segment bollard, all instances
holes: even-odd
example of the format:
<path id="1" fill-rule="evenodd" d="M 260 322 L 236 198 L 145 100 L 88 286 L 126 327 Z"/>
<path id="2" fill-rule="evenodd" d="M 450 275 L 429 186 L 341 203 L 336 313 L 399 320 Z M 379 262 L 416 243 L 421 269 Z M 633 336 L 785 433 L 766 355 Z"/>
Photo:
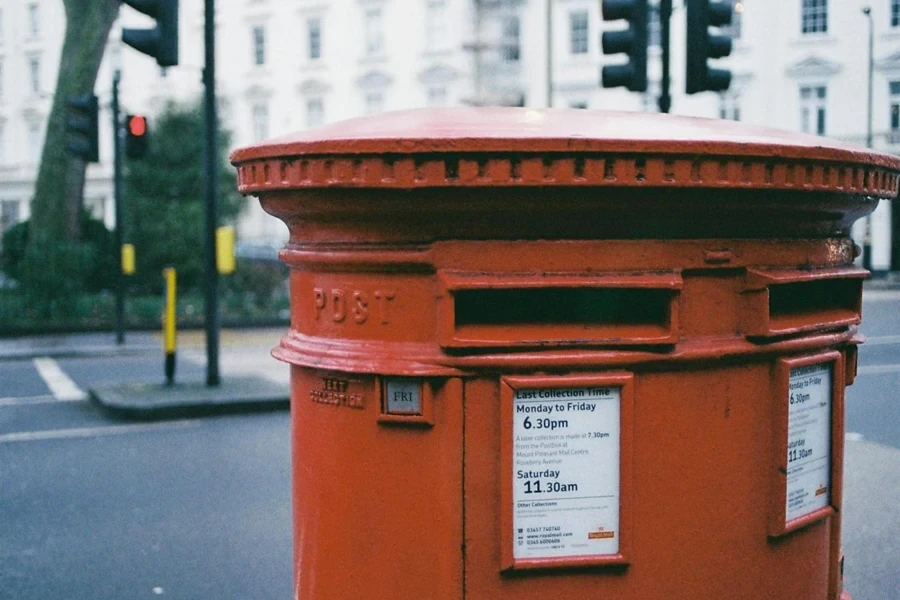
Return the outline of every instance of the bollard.
<path id="1" fill-rule="evenodd" d="M 280 256 L 291 267 L 291 327 L 273 354 L 291 365 L 295 596 L 309 600 L 360 598 L 493 600 L 699 598 L 847 600 L 840 571 L 844 390 L 855 378 L 863 271 L 853 264 L 859 251 L 848 235 L 853 222 L 897 194 L 900 158 L 820 138 L 719 121 L 644 114 L 488 108 L 406 111 L 346 121 L 233 152 L 241 193 L 258 196 L 265 210 L 288 224 L 291 237 Z"/>
<path id="2" fill-rule="evenodd" d="M 176 345 L 177 313 L 176 308 L 177 304 L 176 285 L 177 274 L 175 268 L 167 268 L 163 269 L 164 286 L 163 297 L 164 301 L 163 324 L 164 371 L 167 385 L 173 385 L 176 365 Z"/>
<path id="3" fill-rule="evenodd" d="M 136 262 L 135 255 L 135 249 L 133 244 L 122 244 L 121 251 L 121 272 L 125 275 L 133 275 L 136 270 L 135 266 Z"/>

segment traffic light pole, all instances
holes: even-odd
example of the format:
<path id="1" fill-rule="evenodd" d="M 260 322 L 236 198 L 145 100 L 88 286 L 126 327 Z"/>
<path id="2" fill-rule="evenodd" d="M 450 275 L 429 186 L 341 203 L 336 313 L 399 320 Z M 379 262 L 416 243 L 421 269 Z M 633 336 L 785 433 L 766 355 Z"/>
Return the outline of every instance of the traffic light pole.
<path id="1" fill-rule="evenodd" d="M 218 219 L 217 184 L 217 122 L 215 92 L 215 0 L 205 0 L 205 67 L 203 71 L 204 92 L 204 190 L 206 202 L 205 241 L 206 268 L 205 303 L 207 360 L 207 386 L 216 386 L 220 384 L 219 366 L 218 272 L 216 262 L 216 230 Z"/>
<path id="2" fill-rule="evenodd" d="M 121 71 L 116 69 L 113 76 L 112 91 L 112 113 L 114 164 L 114 199 L 115 221 L 115 236 L 116 250 L 119 254 L 120 259 L 117 264 L 115 311 L 116 317 L 116 342 L 120 345 L 124 343 L 125 337 L 125 279 L 121 263 L 121 254 L 124 241 L 124 218 L 122 192 L 123 186 L 123 167 L 122 134 L 120 121 L 119 86 L 121 78 Z"/>
<path id="3" fill-rule="evenodd" d="M 662 65 L 661 94 L 658 101 L 660 112 L 665 113 L 669 113 L 671 108 L 670 81 L 670 25 L 672 9 L 672 0 L 660 0 L 659 10 L 659 14 L 661 30 L 661 51 Z"/>

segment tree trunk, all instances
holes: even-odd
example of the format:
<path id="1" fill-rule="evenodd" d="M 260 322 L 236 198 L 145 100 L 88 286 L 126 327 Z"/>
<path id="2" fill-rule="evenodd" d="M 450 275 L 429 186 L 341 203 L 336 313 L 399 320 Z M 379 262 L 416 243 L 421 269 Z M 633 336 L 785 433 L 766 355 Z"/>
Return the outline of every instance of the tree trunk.
<path id="1" fill-rule="evenodd" d="M 65 125 L 67 118 L 66 98 L 92 93 L 111 28 L 118 14 L 120 0 L 64 0 L 67 27 L 60 62 L 59 73 L 51 112 L 47 122 L 47 128 L 33 200 L 29 243 L 43 244 L 61 241 L 78 242 L 86 165 L 81 159 L 74 156 L 67 149 L 68 140 Z"/>

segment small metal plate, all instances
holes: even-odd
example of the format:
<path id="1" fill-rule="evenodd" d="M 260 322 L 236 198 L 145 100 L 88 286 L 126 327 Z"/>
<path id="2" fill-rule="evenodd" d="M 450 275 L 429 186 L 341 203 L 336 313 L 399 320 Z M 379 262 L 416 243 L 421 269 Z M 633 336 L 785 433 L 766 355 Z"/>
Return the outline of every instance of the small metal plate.
<path id="1" fill-rule="evenodd" d="M 422 385 L 419 381 L 407 379 L 392 379 L 390 378 L 385 380 L 385 387 L 386 401 L 385 403 L 386 413 L 390 415 L 422 415 Z"/>

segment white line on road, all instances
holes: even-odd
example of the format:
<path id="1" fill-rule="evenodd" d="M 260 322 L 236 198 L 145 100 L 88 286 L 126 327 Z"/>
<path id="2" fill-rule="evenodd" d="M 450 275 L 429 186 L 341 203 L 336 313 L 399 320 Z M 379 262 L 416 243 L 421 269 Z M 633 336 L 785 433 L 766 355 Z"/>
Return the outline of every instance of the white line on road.
<path id="1" fill-rule="evenodd" d="M 75 382 L 65 374 L 54 359 L 45 357 L 43 358 L 36 358 L 33 362 L 35 367 L 55 398 L 60 401 L 81 401 L 87 399 L 87 394 L 77 386 Z"/>
<path id="2" fill-rule="evenodd" d="M 180 420 L 148 424 L 140 424 L 118 425 L 102 427 L 64 429 L 41 431 L 31 431 L 0 434 L 0 444 L 7 443 L 68 439 L 81 438 L 88 438 L 166 430 L 198 427 L 201 423 L 191 420 Z"/>
<path id="3" fill-rule="evenodd" d="M 863 441 L 864 437 L 861 433 L 855 432 L 847 432 L 845 435 L 845 440 L 851 442 L 856 442 Z"/>
<path id="4" fill-rule="evenodd" d="M 0 398 L 0 407 L 15 406 L 30 405 L 52 403 L 60 402 L 53 395 L 39 395 L 37 396 L 13 397 L 6 397 Z"/>
<path id="5" fill-rule="evenodd" d="M 884 364 L 882 365 L 877 365 L 859 366 L 857 372 L 858 375 L 863 375 L 886 374 L 900 372 L 900 364 Z"/>

